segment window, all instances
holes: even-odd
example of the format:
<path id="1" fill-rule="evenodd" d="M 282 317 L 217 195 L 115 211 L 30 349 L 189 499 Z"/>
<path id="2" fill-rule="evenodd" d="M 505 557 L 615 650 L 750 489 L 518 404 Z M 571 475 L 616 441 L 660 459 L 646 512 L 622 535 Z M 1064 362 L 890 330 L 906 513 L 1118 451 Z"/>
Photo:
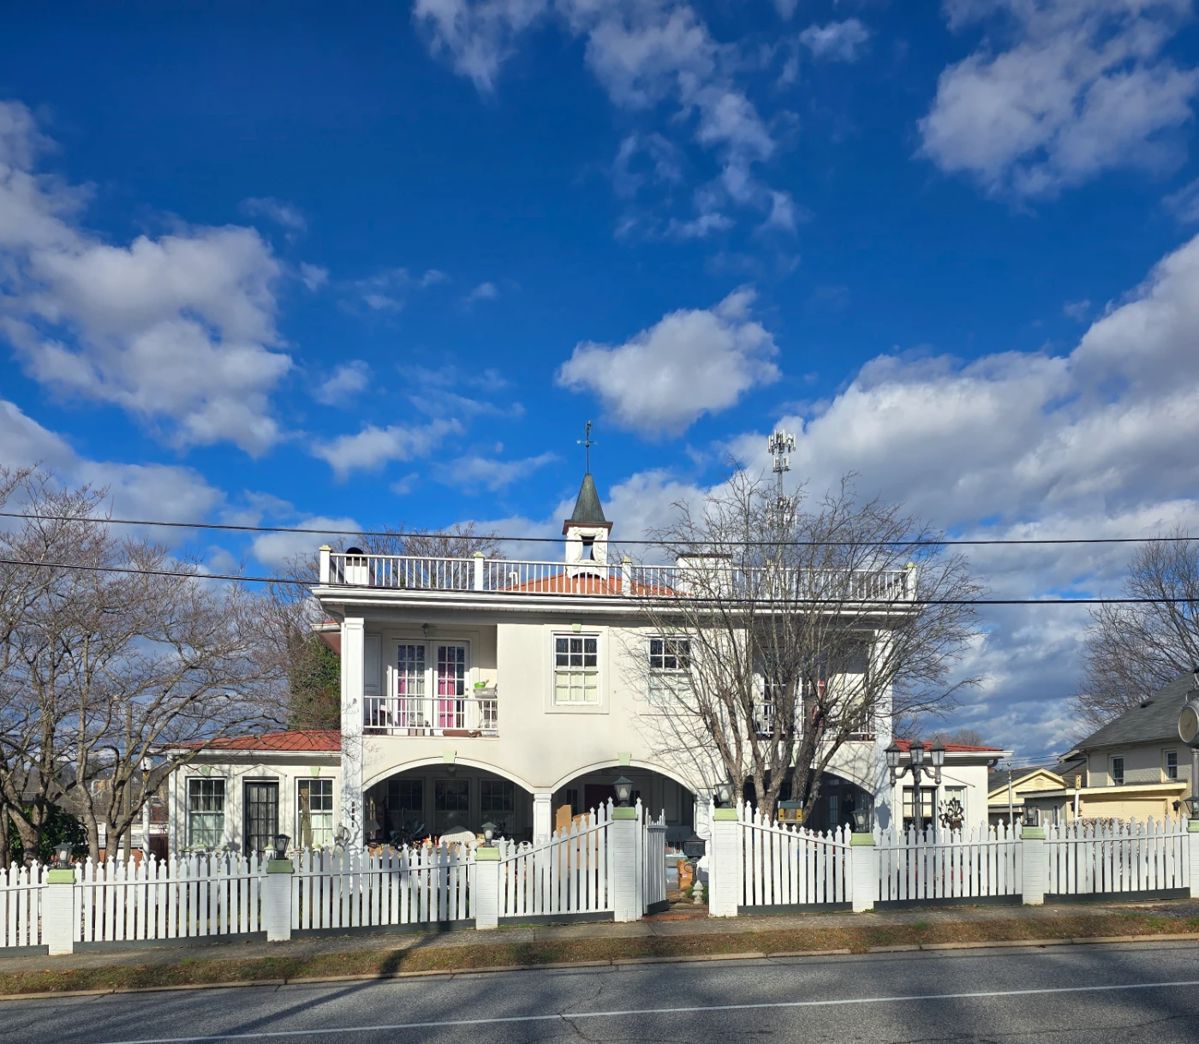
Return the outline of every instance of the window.
<path id="1" fill-rule="evenodd" d="M 1111 757 L 1110 764 L 1110 772 L 1113 785 L 1123 785 L 1125 781 L 1125 760 L 1123 756 Z"/>
<path id="2" fill-rule="evenodd" d="M 686 638 L 651 637 L 648 644 L 649 688 L 648 694 L 651 702 L 668 703 L 674 701 L 686 692 L 689 686 L 688 672 L 690 667 L 690 640 Z"/>
<path id="3" fill-rule="evenodd" d="M 469 813 L 469 788 L 468 781 L 463 779 L 446 779 L 435 781 L 435 832 L 441 834 L 466 827 Z"/>
<path id="4" fill-rule="evenodd" d="M 497 829 L 497 835 L 509 835 L 514 827 L 515 801 L 515 784 L 507 780 L 485 780 L 480 780 L 480 809 L 482 822 L 492 822 Z"/>
<path id="5" fill-rule="evenodd" d="M 1175 750 L 1168 750 L 1164 752 L 1164 772 L 1166 780 L 1178 780 L 1178 752 Z"/>
<path id="6" fill-rule="evenodd" d="M 945 786 L 943 799 L 938 810 L 938 825 L 952 830 L 960 830 L 965 826 L 967 813 L 967 791 L 965 786 L 956 785 L 954 786 Z"/>
<path id="7" fill-rule="evenodd" d="M 188 779 L 187 842 L 189 848 L 218 848 L 224 843 L 225 780 L 221 778 L 200 777 Z"/>
<path id="8" fill-rule="evenodd" d="M 246 781 L 243 786 L 243 829 L 246 852 L 261 852 L 271 849 L 274 837 L 279 833 L 279 785 L 277 779 L 276 780 Z"/>
<path id="9" fill-rule="evenodd" d="M 382 811 L 384 835 L 395 843 L 405 843 L 425 837 L 428 832 L 425 821 L 423 779 L 396 779 L 387 780 L 385 805 Z"/>
<path id="10" fill-rule="evenodd" d="M 402 642 L 396 648 L 393 696 L 375 700 L 368 698 L 365 702 L 367 727 L 395 727 L 412 730 L 459 729 L 466 727 L 466 694 L 469 665 L 469 646 L 461 642 L 437 643 Z"/>
<path id="11" fill-rule="evenodd" d="M 297 780 L 297 816 L 296 837 L 300 848 L 321 848 L 331 846 L 334 840 L 333 796 L 333 779 L 314 778 Z"/>
<path id="12" fill-rule="evenodd" d="M 599 700 L 598 671 L 598 635 L 554 635 L 554 703 L 562 705 L 597 704 Z"/>
<path id="13" fill-rule="evenodd" d="M 927 787 L 921 787 L 921 815 L 923 826 L 927 829 L 931 824 L 933 819 L 935 788 Z M 914 792 L 912 787 L 903 787 L 903 823 L 905 829 L 915 825 L 914 804 Z"/>

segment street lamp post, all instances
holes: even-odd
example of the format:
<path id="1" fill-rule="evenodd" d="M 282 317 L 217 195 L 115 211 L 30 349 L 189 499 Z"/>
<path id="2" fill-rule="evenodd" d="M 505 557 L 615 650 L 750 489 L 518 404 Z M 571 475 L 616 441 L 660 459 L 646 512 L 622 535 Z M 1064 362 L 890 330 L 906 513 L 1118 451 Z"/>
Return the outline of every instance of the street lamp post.
<path id="1" fill-rule="evenodd" d="M 1191 750 L 1192 761 L 1191 768 L 1191 796 L 1184 800 L 1191 820 L 1199 820 L 1199 666 L 1193 669 L 1195 688 L 1190 691 L 1178 717 L 1178 733 L 1181 739 Z"/>
<path id="2" fill-rule="evenodd" d="M 940 742 L 929 749 L 926 756 L 926 749 L 922 741 L 914 741 L 909 748 L 909 762 L 906 766 L 902 764 L 902 749 L 894 742 L 885 750 L 892 786 L 909 770 L 913 779 L 913 812 L 918 832 L 923 833 L 924 825 L 921 792 L 921 781 L 926 776 L 930 776 L 936 785 L 940 785 L 942 778 L 941 770 L 944 764 L 945 748 Z"/>

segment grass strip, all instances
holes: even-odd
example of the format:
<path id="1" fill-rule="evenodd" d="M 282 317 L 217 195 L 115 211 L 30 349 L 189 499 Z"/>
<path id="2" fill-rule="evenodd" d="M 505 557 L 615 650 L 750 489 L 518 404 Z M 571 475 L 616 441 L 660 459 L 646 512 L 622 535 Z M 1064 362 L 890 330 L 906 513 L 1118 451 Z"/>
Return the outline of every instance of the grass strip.
<path id="1" fill-rule="evenodd" d="M 44 969 L 0 973 L 0 994 L 46 993 L 106 989 L 158 988 L 229 983 L 246 983 L 337 976 L 391 977 L 402 973 L 463 971 L 646 958 L 672 958 L 753 952 L 776 954 L 847 949 L 862 954 L 873 948 L 919 944 L 1014 942 L 1026 939 L 1080 939 L 1109 936 L 1150 936 L 1199 932 L 1199 917 L 1130 912 L 1048 917 L 905 924 L 869 924 L 857 919 L 843 926 L 806 926 L 798 919 L 794 928 L 727 932 L 697 932 L 672 936 L 570 939 L 515 943 L 496 939 L 465 945 L 348 951 L 289 957 L 283 945 L 278 956 L 247 958 L 178 957 L 165 952 L 153 962 L 82 968 L 56 968 L 52 957 Z"/>

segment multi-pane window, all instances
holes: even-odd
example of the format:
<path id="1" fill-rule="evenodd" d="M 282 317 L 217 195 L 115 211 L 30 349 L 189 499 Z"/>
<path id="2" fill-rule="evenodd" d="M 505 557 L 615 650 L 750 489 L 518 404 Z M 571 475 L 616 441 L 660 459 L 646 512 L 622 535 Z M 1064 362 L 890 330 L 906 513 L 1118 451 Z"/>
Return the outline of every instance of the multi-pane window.
<path id="1" fill-rule="evenodd" d="M 554 635 L 554 701 L 558 704 L 594 704 L 599 702 L 598 641 L 597 635 Z"/>
<path id="2" fill-rule="evenodd" d="M 1164 752 L 1164 773 L 1167 780 L 1178 780 L 1178 752 L 1175 750 L 1168 750 Z"/>
<path id="3" fill-rule="evenodd" d="M 334 840 L 333 779 L 314 778 L 297 780 L 297 828 L 296 837 L 300 848 L 322 848 L 332 845 Z"/>
<path id="4" fill-rule="evenodd" d="M 669 703 L 687 692 L 691 650 L 689 638 L 651 637 L 648 644 L 649 694 L 651 701 Z"/>
<path id="5" fill-rule="evenodd" d="M 933 821 L 934 808 L 935 788 L 921 787 L 920 792 L 921 803 L 920 807 L 922 824 L 927 829 Z M 912 787 L 903 787 L 903 820 L 905 829 L 915 824 L 914 792 Z"/>
<path id="6" fill-rule="evenodd" d="M 466 827 L 469 811 L 469 788 L 468 781 L 464 779 L 445 779 L 435 781 L 435 800 L 434 807 L 436 832 L 439 834 Z"/>
<path id="7" fill-rule="evenodd" d="M 189 848 L 218 848 L 224 843 L 225 780 L 221 778 L 199 777 L 188 779 L 187 842 Z"/>
<path id="8" fill-rule="evenodd" d="M 384 831 L 387 838 L 402 841 L 423 837 L 428 833 L 425 820 L 423 779 L 396 779 L 387 780 L 385 806 L 382 810 Z"/>
<path id="9" fill-rule="evenodd" d="M 394 699 L 389 698 L 372 701 L 388 708 L 379 722 L 371 719 L 371 700 L 367 700 L 367 727 L 392 724 L 405 729 L 458 729 L 466 726 L 466 694 L 469 665 L 469 649 L 466 643 L 433 643 L 403 642 L 396 646 Z"/>
<path id="10" fill-rule="evenodd" d="M 1123 756 L 1116 756 L 1111 758 L 1110 763 L 1111 778 L 1113 785 L 1123 785 L 1125 781 L 1125 760 Z"/>
<path id="11" fill-rule="evenodd" d="M 480 809 L 482 822 L 490 822 L 494 824 L 499 835 L 508 835 L 514 827 L 515 801 L 515 784 L 507 780 L 489 780 L 485 779 L 480 781 Z"/>

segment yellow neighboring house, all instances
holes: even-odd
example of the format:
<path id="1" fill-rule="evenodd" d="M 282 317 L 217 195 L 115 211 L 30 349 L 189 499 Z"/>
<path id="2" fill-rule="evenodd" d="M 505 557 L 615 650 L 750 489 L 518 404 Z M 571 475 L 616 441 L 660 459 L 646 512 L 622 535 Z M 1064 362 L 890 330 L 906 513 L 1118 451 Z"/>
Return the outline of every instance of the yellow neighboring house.
<path id="1" fill-rule="evenodd" d="M 995 769 L 988 773 L 988 822 L 992 825 L 1003 823 L 1017 824 L 1021 822 L 1025 803 L 1025 795 L 1049 791 L 1061 791 L 1066 785 L 1065 779 L 1054 770 L 1059 767 L 1056 763 L 1053 767 L 1033 766 Z"/>

